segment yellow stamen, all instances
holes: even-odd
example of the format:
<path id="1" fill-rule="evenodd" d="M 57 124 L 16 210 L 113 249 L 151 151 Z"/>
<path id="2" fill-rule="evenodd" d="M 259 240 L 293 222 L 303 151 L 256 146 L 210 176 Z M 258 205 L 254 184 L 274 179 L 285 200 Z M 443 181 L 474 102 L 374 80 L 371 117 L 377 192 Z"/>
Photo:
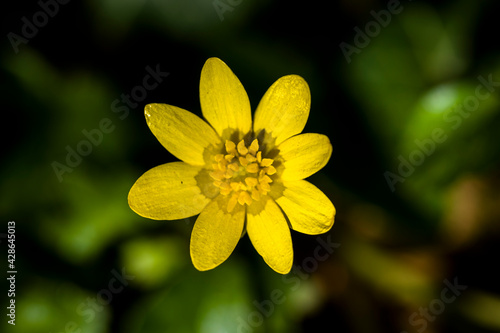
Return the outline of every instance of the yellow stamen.
<path id="1" fill-rule="evenodd" d="M 276 173 L 276 168 L 272 166 L 274 160 L 270 158 L 263 158 L 257 138 L 255 138 L 247 149 L 243 139 L 237 144 L 227 139 L 224 145 L 226 153 L 221 153 L 214 155 L 212 166 L 213 170 L 208 174 L 213 178 L 213 185 L 218 188 L 220 194 L 228 196 L 227 211 L 232 212 L 238 203 L 241 205 L 249 205 L 254 201 L 258 201 L 270 191 L 273 180 L 270 176 Z"/>
<path id="2" fill-rule="evenodd" d="M 221 181 L 220 180 L 224 179 L 225 174 L 221 171 L 217 171 L 219 170 L 211 172 L 209 174 L 213 179 L 217 180 Z"/>
<path id="3" fill-rule="evenodd" d="M 239 159 L 240 164 L 243 166 L 247 166 L 249 162 L 246 158 L 240 156 Z"/>
<path id="4" fill-rule="evenodd" d="M 235 148 L 236 146 L 234 142 L 227 140 L 226 141 L 225 146 L 227 154 L 235 154 L 236 152 Z"/>
<path id="5" fill-rule="evenodd" d="M 236 163 L 231 163 L 228 167 L 229 169 L 234 171 L 235 172 L 239 170 L 239 165 Z"/>
<path id="6" fill-rule="evenodd" d="M 223 161 L 225 162 L 225 160 L 222 160 L 218 163 L 218 169 L 224 172 L 226 171 L 226 164 L 227 163 L 223 163 Z"/>
<path id="7" fill-rule="evenodd" d="M 246 166 L 246 168 L 247 172 L 252 173 L 257 173 L 259 171 L 259 167 L 257 163 L 253 163 Z"/>
<path id="8" fill-rule="evenodd" d="M 263 176 L 263 177 L 259 179 L 260 181 L 260 183 L 271 183 L 272 181 L 272 179 L 266 175 Z"/>
<path id="9" fill-rule="evenodd" d="M 250 162 L 251 163 L 256 161 L 257 160 L 256 157 L 252 156 L 254 155 L 248 154 L 247 154 L 245 158 L 247 162 Z"/>
<path id="10" fill-rule="evenodd" d="M 230 169 L 231 170 L 227 170 L 225 176 L 223 176 L 227 179 L 231 179 L 233 177 L 234 173 L 234 171 Z"/>
<path id="11" fill-rule="evenodd" d="M 248 177 L 246 178 L 245 179 L 245 183 L 250 187 L 254 187 L 258 184 L 258 180 L 256 178 L 252 177 Z"/>
<path id="12" fill-rule="evenodd" d="M 264 158 L 260 163 L 261 168 L 262 167 L 266 167 L 269 166 L 273 163 L 273 159 L 268 158 Z"/>
<path id="13" fill-rule="evenodd" d="M 248 150 L 250 154 L 255 156 L 255 155 L 259 149 L 258 139 L 254 139 L 251 144 Z"/>
<path id="14" fill-rule="evenodd" d="M 238 202 L 242 205 L 246 203 L 247 205 L 251 204 L 252 200 L 248 192 L 244 191 L 242 191 L 239 193 Z"/>
<path id="15" fill-rule="evenodd" d="M 242 183 L 236 182 L 231 182 L 230 185 L 233 191 L 237 191 L 240 190 L 240 184 Z"/>
<path id="16" fill-rule="evenodd" d="M 227 194 L 231 193 L 231 188 L 227 189 L 228 188 L 221 188 L 220 191 L 220 193 L 224 195 L 229 195 Z"/>
<path id="17" fill-rule="evenodd" d="M 228 212 L 232 212 L 238 201 L 237 200 L 238 197 L 235 192 L 228 201 L 228 205 L 227 208 Z"/>
<path id="18" fill-rule="evenodd" d="M 237 148 L 240 155 L 246 155 L 248 153 L 248 149 L 247 149 L 243 140 L 242 140 L 238 143 Z"/>
<path id="19" fill-rule="evenodd" d="M 262 181 L 259 185 L 261 190 L 266 191 L 270 191 L 270 185 L 267 183 L 263 183 Z"/>
<path id="20" fill-rule="evenodd" d="M 274 166 L 270 166 L 264 169 L 265 171 L 268 175 L 272 175 L 276 173 L 276 170 Z"/>
<path id="21" fill-rule="evenodd" d="M 259 190 L 255 189 L 253 189 L 252 192 L 252 199 L 254 199 L 256 201 L 260 200 L 261 195 L 260 194 Z"/>

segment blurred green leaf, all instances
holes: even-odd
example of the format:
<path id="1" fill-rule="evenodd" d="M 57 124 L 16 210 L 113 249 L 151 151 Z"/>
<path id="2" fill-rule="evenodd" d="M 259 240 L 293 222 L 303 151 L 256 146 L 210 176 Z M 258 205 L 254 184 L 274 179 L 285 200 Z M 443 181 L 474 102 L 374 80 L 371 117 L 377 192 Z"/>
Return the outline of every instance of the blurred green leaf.
<path id="1" fill-rule="evenodd" d="M 402 162 L 400 157 L 407 161 L 413 171 L 409 173 L 404 182 L 396 185 L 399 190 L 423 212 L 434 218 L 439 217 L 442 213 L 445 197 L 445 193 L 450 185 L 459 175 L 469 172 L 478 171 L 493 160 L 497 154 L 497 148 L 488 143 L 496 137 L 496 132 L 488 130 L 489 125 L 499 121 L 499 99 L 495 94 L 491 94 L 483 86 L 481 93 L 488 93 L 488 97 L 480 100 L 476 95 L 476 88 L 483 85 L 481 80 L 469 80 L 440 85 L 430 90 L 419 99 L 412 113 L 413 117 L 403 131 L 398 146 L 399 155 L 394 166 L 394 170 L 398 169 Z"/>
<path id="2" fill-rule="evenodd" d="M 461 313 L 467 317 L 470 320 L 478 324 L 482 327 L 496 331 L 500 330 L 500 307 L 500 298 L 496 295 L 476 290 L 469 290 L 463 297 L 458 307 Z"/>
<path id="3" fill-rule="evenodd" d="M 399 23 L 395 20 L 392 24 L 383 29 L 379 35 L 373 38 L 367 46 L 361 49 L 361 52 L 353 57 L 351 63 L 343 66 L 344 78 L 348 84 L 353 98 L 362 108 L 366 119 L 368 128 L 373 132 L 383 154 L 392 155 L 391 145 L 399 138 L 400 129 L 406 125 L 411 117 L 411 111 L 415 102 L 418 98 L 420 92 L 425 86 L 425 80 L 416 63 L 410 48 L 408 39 L 402 31 Z M 412 9 L 407 8 L 401 15 Z"/>
<path id="4" fill-rule="evenodd" d="M 130 186 L 130 177 L 124 174 L 117 174 L 110 176 L 93 175 L 93 177 L 85 177 L 82 170 L 78 170 L 81 172 L 73 174 L 56 187 L 55 203 L 62 203 L 64 210 L 56 211 L 46 211 L 41 215 L 40 233 L 42 241 L 48 246 L 57 251 L 60 256 L 73 263 L 82 263 L 93 259 L 112 241 L 124 235 L 129 234 L 141 227 L 136 216 L 129 208 L 126 197 Z"/>
<path id="5" fill-rule="evenodd" d="M 107 306 L 100 306 L 94 308 L 87 304 L 87 299 L 94 299 L 96 295 L 83 290 L 76 286 L 65 282 L 60 283 L 38 279 L 33 279 L 30 284 L 25 286 L 16 293 L 16 326 L 7 325 L 7 320 L 2 321 L 3 332 L 14 332 L 19 328 L 21 332 L 76 332 L 79 330 L 86 333 L 104 333 L 108 332 L 108 326 L 110 322 L 110 312 Z"/>
<path id="6" fill-rule="evenodd" d="M 438 82 L 463 73 L 468 63 L 468 55 L 464 54 L 465 50 L 461 45 L 472 37 L 462 30 L 456 31 L 457 26 L 452 26 L 453 29 L 447 29 L 445 18 L 440 17 L 436 10 L 426 3 L 420 3 L 416 2 L 411 4 L 402 16 L 401 23 L 411 44 L 414 55 L 425 78 L 431 82 Z M 460 12 L 462 22 L 468 19 L 463 17 L 464 11 Z M 455 33 L 462 33 L 458 36 L 454 36 Z M 476 11 L 468 11 L 470 15 Z"/>
<path id="7" fill-rule="evenodd" d="M 147 0 L 111 0 L 99 1 L 89 0 L 88 2 L 93 19 L 92 21 L 95 25 L 96 31 L 102 32 L 98 38 L 107 37 L 107 40 L 115 42 L 123 37 L 130 31 L 141 12 Z"/>
<path id="8" fill-rule="evenodd" d="M 349 65 L 345 67 L 345 76 L 350 85 L 354 97 L 364 108 L 370 128 L 374 129 L 378 139 L 389 155 L 394 153 L 391 149 L 400 137 L 400 129 L 411 124 L 415 104 L 426 87 L 451 79 L 464 72 L 468 63 L 467 45 L 469 45 L 471 36 L 462 32 L 463 26 L 455 24 L 458 19 L 464 20 L 464 11 L 453 11 L 449 17 L 441 18 L 435 9 L 424 3 L 406 3 L 404 9 L 390 25 L 382 29 L 378 35 L 370 39 L 369 43 L 356 54 Z M 469 5 L 465 14 L 473 16 L 477 11 L 478 5 Z"/>
<path id="9" fill-rule="evenodd" d="M 127 325 L 127 333 L 135 333 L 144 332 L 151 333 L 162 332 L 191 333 L 195 332 L 206 333 L 212 333 L 236 332 L 243 319 L 254 309 L 249 308 L 252 299 L 249 284 L 250 272 L 243 266 L 233 259 L 223 264 L 214 270 L 200 273 L 191 267 L 182 274 L 182 278 L 164 290 L 143 300 L 137 307 L 131 310 L 130 321 Z M 254 332 L 262 332 L 259 328 L 255 328 Z"/>
<path id="10" fill-rule="evenodd" d="M 375 246 L 356 239 L 352 236 L 345 240 L 340 253 L 345 259 L 351 270 L 356 276 L 364 281 L 373 288 L 379 290 L 403 303 L 412 304 L 423 304 L 432 298 L 435 288 L 430 277 L 406 264 L 403 260 L 399 260 L 395 258 L 389 253 L 380 249 Z"/>
<path id="11" fill-rule="evenodd" d="M 123 266 L 128 268 L 130 274 L 136 276 L 132 283 L 136 283 L 146 288 L 156 287 L 166 280 L 174 276 L 181 268 L 186 266 L 190 259 L 185 245 L 186 243 L 180 239 L 173 236 L 150 238 L 136 238 L 122 245 L 121 250 L 121 254 Z"/>
<path id="12" fill-rule="evenodd" d="M 44 140 L 45 148 L 45 153 L 51 152 L 53 156 L 60 157 L 62 163 L 67 153 L 65 146 L 75 149 L 78 143 L 87 139 L 81 131 L 85 130 L 90 131 L 100 128 L 100 122 L 104 119 L 110 119 L 113 130 L 120 124 L 111 110 L 111 104 L 117 98 L 107 80 L 96 74 L 83 71 L 75 71 L 68 74 L 62 74 L 44 59 L 42 55 L 31 49 L 27 49 L 18 55 L 8 58 L 3 64 L 25 90 L 26 95 L 34 97 L 39 105 L 32 107 L 39 112 L 45 111 L 47 114 L 37 128 L 35 133 L 26 133 L 36 140 Z M 91 158 L 95 159 L 121 155 L 125 152 L 127 135 L 117 136 L 104 132 L 99 144 L 93 146 Z M 36 118 L 36 114 L 26 116 Z M 40 141 L 33 141 L 34 145 Z"/>

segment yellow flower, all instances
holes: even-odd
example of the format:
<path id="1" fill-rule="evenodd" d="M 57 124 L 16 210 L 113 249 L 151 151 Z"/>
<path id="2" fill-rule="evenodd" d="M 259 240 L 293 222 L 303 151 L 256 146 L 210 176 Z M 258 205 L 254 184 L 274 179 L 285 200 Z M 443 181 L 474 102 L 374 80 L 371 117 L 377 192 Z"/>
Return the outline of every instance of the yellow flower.
<path id="1" fill-rule="evenodd" d="M 187 218 L 198 214 L 191 236 L 190 249 L 193 266 L 202 271 L 214 268 L 226 260 L 234 250 L 240 238 L 247 232 L 252 244 L 268 265 L 278 273 L 287 274 L 292 268 L 293 250 L 289 226 L 299 232 L 313 235 L 327 232 L 333 226 L 335 209 L 328 197 L 305 179 L 325 166 L 331 156 L 332 148 L 328 137 L 320 134 L 300 134 L 305 126 L 310 111 L 310 93 L 308 85 L 299 75 L 289 75 L 278 79 L 266 92 L 255 112 L 253 123 L 248 95 L 239 80 L 224 62 L 217 58 L 209 58 L 202 69 L 200 83 L 200 101 L 203 116 L 208 122 L 183 109 L 165 104 L 148 104 L 145 108 L 146 123 L 162 145 L 182 162 L 167 163 L 153 168 L 142 175 L 131 188 L 128 198 L 130 208 L 143 217 L 160 220 L 171 220 Z"/>

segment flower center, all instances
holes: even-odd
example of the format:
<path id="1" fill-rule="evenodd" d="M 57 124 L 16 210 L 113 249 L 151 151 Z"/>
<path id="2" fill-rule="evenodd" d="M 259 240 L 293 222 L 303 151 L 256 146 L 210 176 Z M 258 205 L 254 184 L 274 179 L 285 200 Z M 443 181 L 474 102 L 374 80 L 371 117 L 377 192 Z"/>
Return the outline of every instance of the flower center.
<path id="1" fill-rule="evenodd" d="M 242 139 L 237 145 L 232 141 L 226 140 L 225 146 L 226 154 L 218 154 L 214 156 L 213 171 L 209 174 L 214 180 L 213 184 L 220 189 L 220 193 L 224 195 L 230 195 L 227 208 L 228 212 L 232 211 L 237 203 L 250 205 L 254 200 L 258 201 L 270 191 L 270 184 L 272 180 L 269 176 L 276 173 L 276 169 L 272 165 L 275 160 L 268 158 L 262 158 L 262 151 L 259 150 L 258 140 L 254 139 L 248 148 Z"/>

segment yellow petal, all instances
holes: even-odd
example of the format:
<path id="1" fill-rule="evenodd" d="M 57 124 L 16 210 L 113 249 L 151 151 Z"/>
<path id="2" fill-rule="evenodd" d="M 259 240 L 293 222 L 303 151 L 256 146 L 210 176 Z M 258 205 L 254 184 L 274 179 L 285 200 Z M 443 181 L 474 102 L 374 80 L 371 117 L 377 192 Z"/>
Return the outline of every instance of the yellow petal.
<path id="1" fill-rule="evenodd" d="M 193 264 L 198 270 L 203 271 L 214 268 L 226 260 L 234 250 L 241 236 L 243 229 L 245 217 L 245 210 L 244 206 L 236 205 L 230 214 L 227 211 L 228 201 L 229 197 L 220 195 L 210 202 L 200 214 L 195 223 L 191 236 L 190 251 Z"/>
<path id="2" fill-rule="evenodd" d="M 128 197 L 128 202 L 131 209 L 141 216 L 152 219 L 161 220 L 170 220 L 186 218 L 200 213 L 210 200 L 201 191 L 195 178 L 199 173 L 201 168 L 196 166 L 192 166 L 182 162 L 172 162 L 155 167 L 146 172 L 135 182 L 130 191 Z"/>
<path id="3" fill-rule="evenodd" d="M 165 104 L 148 104 L 145 108 L 146 121 L 152 132 L 163 146 L 171 153 L 178 158 L 187 163 L 194 165 L 201 165 L 205 164 L 203 152 L 207 148 L 221 144 L 218 136 L 208 123 L 189 111 L 173 106 Z"/>
<path id="4" fill-rule="evenodd" d="M 307 121 L 310 109 L 311 98 L 309 88 L 306 82 L 302 77 L 295 75 L 288 75 L 277 80 L 266 92 L 260 102 L 255 112 L 254 131 L 257 135 L 264 129 L 267 135 L 275 139 L 275 144 L 277 145 L 292 136 L 302 132 Z"/>
<path id="5" fill-rule="evenodd" d="M 288 139 L 278 146 L 280 156 L 283 160 L 284 170 L 281 176 L 282 180 L 300 180 L 306 178 L 315 173 L 325 166 L 330 158 L 332 151 L 332 147 L 327 136 L 320 134 L 308 133 L 298 135 Z"/>
<path id="6" fill-rule="evenodd" d="M 288 273 L 291 269 L 293 261 L 293 250 L 290 232 L 288 225 L 282 212 L 278 206 L 273 200 L 266 196 L 248 206 L 247 211 L 247 230 L 250 240 L 257 251 L 263 258 L 266 263 L 274 270 L 279 273 L 284 274 Z"/>
<path id="7" fill-rule="evenodd" d="M 221 137 L 226 138 L 232 133 L 223 130 L 231 129 L 240 131 L 240 139 L 251 130 L 251 110 L 248 96 L 243 86 L 239 80 L 227 65 L 221 60 L 217 58 L 211 58 L 206 61 L 201 73 L 200 84 L 200 102 L 203 115 L 213 127 Z"/>
<path id="8" fill-rule="evenodd" d="M 336 210 L 329 198 L 320 190 L 312 184 L 304 180 L 283 182 L 285 188 L 281 196 L 275 200 L 287 216 L 293 229 L 299 232 L 312 235 L 320 234 L 328 231 L 333 226 Z"/>

